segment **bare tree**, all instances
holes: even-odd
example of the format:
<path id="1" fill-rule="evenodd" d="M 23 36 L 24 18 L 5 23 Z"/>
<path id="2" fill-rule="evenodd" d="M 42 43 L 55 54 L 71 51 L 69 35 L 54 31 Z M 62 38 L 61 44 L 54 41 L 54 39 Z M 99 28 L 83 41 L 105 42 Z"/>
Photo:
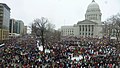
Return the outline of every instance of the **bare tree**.
<path id="1" fill-rule="evenodd" d="M 55 25 L 51 23 L 49 23 L 49 22 L 46 18 L 42 17 L 41 19 L 35 19 L 32 25 L 31 24 L 32 35 L 39 37 L 40 37 L 40 41 L 42 42 L 43 50 L 44 51 L 45 51 L 45 47 L 48 47 L 44 45 L 46 45 L 50 43 L 51 45 L 54 44 L 54 43 L 59 41 L 60 39 L 60 35 L 61 35 L 60 31 L 56 30 L 55 29 Z"/>
<path id="2" fill-rule="evenodd" d="M 51 23 L 48 23 L 46 26 L 46 32 L 45 37 L 46 43 L 50 43 L 51 45 L 55 43 L 56 42 L 60 41 L 60 35 L 61 35 L 60 31 L 56 30 L 55 29 L 55 25 Z"/>
<path id="3" fill-rule="evenodd" d="M 51 23 L 47 23 L 46 26 L 46 30 L 52 32 L 54 32 L 55 28 L 55 25 Z"/>
<path id="4" fill-rule="evenodd" d="M 117 42 L 119 37 L 120 39 L 120 14 L 119 13 L 117 14 L 112 16 L 105 21 L 106 26 L 105 24 L 106 27 L 105 28 L 107 33 L 111 36 L 111 33 L 116 33 L 115 34 L 115 35 L 117 39 Z M 113 32 L 113 31 L 114 31 L 115 32 Z"/>
<path id="5" fill-rule="evenodd" d="M 46 28 L 46 24 L 48 23 L 48 19 L 47 19 L 43 17 L 40 18 L 42 19 L 35 19 L 32 25 L 32 32 L 37 36 L 40 38 L 43 48 L 43 52 L 45 52 L 45 45 L 44 42 L 45 44 L 44 40 L 44 36 Z"/>

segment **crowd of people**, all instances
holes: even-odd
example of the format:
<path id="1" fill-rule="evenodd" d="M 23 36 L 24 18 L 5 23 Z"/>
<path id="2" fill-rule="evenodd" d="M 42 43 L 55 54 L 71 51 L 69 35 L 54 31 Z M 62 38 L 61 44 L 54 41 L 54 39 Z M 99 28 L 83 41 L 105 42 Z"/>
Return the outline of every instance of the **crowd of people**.
<path id="1" fill-rule="evenodd" d="M 45 50 L 48 50 L 49 52 L 46 51 L 44 52 L 38 48 L 40 44 L 38 45 L 37 39 L 30 36 L 25 37 L 15 38 L 13 38 L 5 43 L 4 44 L 3 46 L 0 46 L 0 67 L 3 68 L 23 68 L 119 68 L 120 66 L 120 52 L 117 48 L 120 44 L 120 42 L 115 40 L 111 40 L 108 38 L 104 37 L 100 39 L 99 38 L 95 38 L 85 37 L 87 38 L 79 37 L 81 38 L 71 37 L 67 38 L 58 42 L 54 42 L 54 44 L 49 43 L 45 43 Z"/>

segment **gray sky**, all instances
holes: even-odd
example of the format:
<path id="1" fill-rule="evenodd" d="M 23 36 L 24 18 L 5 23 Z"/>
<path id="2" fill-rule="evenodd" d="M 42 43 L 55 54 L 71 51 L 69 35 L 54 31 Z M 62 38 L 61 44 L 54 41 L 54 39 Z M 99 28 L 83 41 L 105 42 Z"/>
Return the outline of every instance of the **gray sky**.
<path id="1" fill-rule="evenodd" d="M 11 18 L 23 20 L 25 24 L 26 25 L 30 25 L 30 23 L 32 23 L 34 19 L 44 17 L 48 18 L 51 23 L 55 24 L 56 28 L 57 29 L 61 27 L 61 26 L 68 25 L 72 25 L 77 23 L 77 22 L 85 19 L 85 13 L 87 9 L 87 6 L 93 1 L 91 0 L 1 0 L 0 2 L 5 3 L 11 8 Z M 106 20 L 106 19 L 112 15 L 119 13 L 120 13 L 120 0 L 94 0 L 99 4 L 102 14 L 102 21 Z"/>

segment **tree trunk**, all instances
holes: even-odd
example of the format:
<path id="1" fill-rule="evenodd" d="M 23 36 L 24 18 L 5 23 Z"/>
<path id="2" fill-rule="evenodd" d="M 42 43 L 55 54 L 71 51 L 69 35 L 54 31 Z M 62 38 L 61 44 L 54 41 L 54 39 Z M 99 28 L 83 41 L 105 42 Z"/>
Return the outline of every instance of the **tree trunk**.
<path id="1" fill-rule="evenodd" d="M 44 40 L 44 30 L 41 30 L 41 40 L 43 48 L 43 52 L 45 52 Z"/>
<path id="2" fill-rule="evenodd" d="M 118 41 L 118 28 L 116 33 L 117 43 Z"/>

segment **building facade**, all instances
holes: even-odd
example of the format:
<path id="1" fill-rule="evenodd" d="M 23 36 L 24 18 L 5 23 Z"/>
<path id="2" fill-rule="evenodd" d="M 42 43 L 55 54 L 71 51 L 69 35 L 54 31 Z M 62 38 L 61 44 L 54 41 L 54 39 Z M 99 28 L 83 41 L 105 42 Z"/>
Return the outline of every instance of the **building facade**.
<path id="1" fill-rule="evenodd" d="M 10 35 L 15 34 L 23 35 L 24 33 L 24 22 L 21 20 L 10 19 L 9 28 L 9 33 Z"/>
<path id="2" fill-rule="evenodd" d="M 27 26 L 24 26 L 24 34 L 27 34 Z"/>
<path id="3" fill-rule="evenodd" d="M 15 19 L 10 19 L 9 28 L 9 33 L 14 33 L 16 28 L 15 27 L 15 21 L 16 23 Z"/>
<path id="4" fill-rule="evenodd" d="M 71 36 L 74 35 L 74 27 L 72 26 L 64 26 L 60 27 L 64 30 L 62 30 L 62 35 L 66 36 L 67 35 Z"/>
<path id="5" fill-rule="evenodd" d="M 24 32 L 24 24 L 22 20 L 16 20 L 15 24 L 15 28 L 14 33 L 21 34 L 21 36 Z"/>
<path id="6" fill-rule="evenodd" d="M 23 35 L 24 33 L 24 22 L 21 20 L 17 20 L 16 22 L 18 25 L 18 26 L 17 30 L 18 28 L 17 32 L 18 34 Z"/>
<path id="7" fill-rule="evenodd" d="M 62 26 L 61 28 L 61 32 L 62 36 L 69 36 L 70 30 L 73 29 L 73 31 L 71 32 L 73 32 L 72 36 L 81 37 L 79 36 L 86 37 L 102 37 L 102 25 L 101 18 L 102 14 L 98 4 L 93 0 L 88 6 L 85 14 L 85 20 L 82 21 L 78 21 L 77 24 L 76 24 L 73 26 Z"/>
<path id="8" fill-rule="evenodd" d="M 10 9 L 6 4 L 2 3 L 0 3 L 0 40 L 1 42 L 8 39 L 9 37 L 9 27 L 10 13 Z"/>

